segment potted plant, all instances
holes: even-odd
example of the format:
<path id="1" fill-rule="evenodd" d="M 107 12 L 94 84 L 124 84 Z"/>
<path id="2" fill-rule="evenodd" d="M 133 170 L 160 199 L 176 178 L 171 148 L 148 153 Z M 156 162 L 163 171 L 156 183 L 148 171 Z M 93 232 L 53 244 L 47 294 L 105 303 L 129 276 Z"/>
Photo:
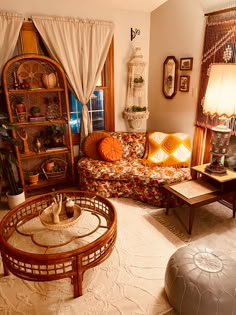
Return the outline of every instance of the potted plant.
<path id="1" fill-rule="evenodd" d="M 138 76 L 140 77 L 135 77 L 134 80 L 134 88 L 139 88 L 143 87 L 144 83 L 144 80 L 142 76 Z"/>
<path id="2" fill-rule="evenodd" d="M 38 183 L 39 179 L 39 171 L 37 170 L 33 170 L 29 171 L 25 171 L 24 174 L 25 179 L 30 185 L 34 185 Z"/>
<path id="3" fill-rule="evenodd" d="M 15 127 L 9 123 L 5 118 L 5 117 L 1 115 L 0 122 L 0 178 L 6 179 L 7 185 L 9 189 L 6 194 L 7 196 L 9 208 L 13 208 L 22 202 L 25 201 L 25 197 L 24 190 L 18 186 L 13 168 L 15 167 L 17 171 L 18 164 L 14 153 L 12 149 L 14 145 L 20 144 L 9 134 L 9 130 Z"/>
<path id="4" fill-rule="evenodd" d="M 141 124 L 144 119 L 148 119 L 149 115 L 149 112 L 146 106 L 139 106 L 133 105 L 133 106 L 126 108 L 123 114 L 124 119 L 128 119 L 127 120 L 129 124 L 130 128 L 135 129 L 139 129 L 141 126 Z"/>
<path id="5" fill-rule="evenodd" d="M 17 113 L 22 113 L 26 111 L 25 106 L 23 102 L 23 97 L 19 95 L 20 96 L 16 96 L 15 101 L 15 105 Z"/>
<path id="6" fill-rule="evenodd" d="M 16 96 L 14 102 L 15 100 L 15 108 L 17 117 L 19 122 L 23 122 L 26 121 L 27 116 L 26 115 L 26 108 L 23 102 L 23 97 L 21 95 L 17 95 L 19 96 Z"/>
<path id="7" fill-rule="evenodd" d="M 33 117 L 36 117 L 40 116 L 40 107 L 36 106 L 32 106 L 30 109 L 30 112 Z"/>

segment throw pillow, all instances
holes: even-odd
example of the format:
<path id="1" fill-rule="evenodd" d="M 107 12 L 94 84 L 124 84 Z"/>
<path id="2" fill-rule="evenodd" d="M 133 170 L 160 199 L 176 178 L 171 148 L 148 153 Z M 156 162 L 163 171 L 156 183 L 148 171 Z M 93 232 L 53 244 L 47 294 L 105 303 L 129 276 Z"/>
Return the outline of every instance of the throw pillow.
<path id="1" fill-rule="evenodd" d="M 148 135 L 148 150 L 147 155 L 146 164 L 154 164 L 160 166 L 188 167 L 190 165 L 191 151 L 191 141 L 189 135 L 182 133 L 176 133 L 170 134 L 159 132 L 149 132 Z"/>
<path id="2" fill-rule="evenodd" d="M 94 159 L 101 159 L 97 149 L 98 144 L 101 140 L 109 135 L 107 132 L 99 131 L 95 131 L 93 132 L 85 138 L 83 149 L 83 150 L 87 157 Z"/>
<path id="3" fill-rule="evenodd" d="M 99 144 L 98 147 L 98 151 L 102 159 L 106 161 L 111 161 L 111 162 L 119 160 L 122 158 L 123 152 L 122 144 L 120 142 L 117 138 L 109 137 L 105 137 L 107 138 L 102 139 Z"/>

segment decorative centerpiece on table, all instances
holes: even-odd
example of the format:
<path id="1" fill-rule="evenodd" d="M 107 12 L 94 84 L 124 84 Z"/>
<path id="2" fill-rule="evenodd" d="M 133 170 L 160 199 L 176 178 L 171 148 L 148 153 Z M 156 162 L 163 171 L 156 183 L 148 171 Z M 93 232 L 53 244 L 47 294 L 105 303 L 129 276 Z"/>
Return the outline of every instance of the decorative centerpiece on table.
<path id="1" fill-rule="evenodd" d="M 78 205 L 77 205 L 73 199 L 62 194 L 56 194 L 53 198 L 53 200 L 50 205 L 41 212 L 39 217 L 43 225 L 52 230 L 59 230 L 70 227 L 71 226 L 77 222 L 80 217 L 82 210 L 82 208 Z"/>

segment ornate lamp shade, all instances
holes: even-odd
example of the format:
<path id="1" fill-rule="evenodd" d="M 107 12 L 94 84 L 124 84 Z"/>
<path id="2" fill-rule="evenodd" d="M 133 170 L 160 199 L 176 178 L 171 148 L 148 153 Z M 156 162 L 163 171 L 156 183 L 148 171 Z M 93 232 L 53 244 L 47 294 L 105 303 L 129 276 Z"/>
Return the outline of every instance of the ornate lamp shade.
<path id="1" fill-rule="evenodd" d="M 231 133 L 231 129 L 227 128 L 225 125 L 225 120 L 236 115 L 236 64 L 212 64 L 209 79 L 203 105 L 203 112 L 211 116 L 215 116 L 219 118 L 220 122 L 218 126 L 212 128 L 211 149 L 212 156 L 212 160 L 211 164 L 207 165 L 206 170 L 207 171 L 216 175 L 226 175 L 226 170 L 222 163 L 222 158 L 227 152 Z"/>
<path id="2" fill-rule="evenodd" d="M 229 118 L 236 115 L 236 64 L 213 64 L 211 67 L 210 75 L 205 96 L 204 103 L 204 112 L 212 116 L 217 116 L 219 117 L 224 116 Z"/>

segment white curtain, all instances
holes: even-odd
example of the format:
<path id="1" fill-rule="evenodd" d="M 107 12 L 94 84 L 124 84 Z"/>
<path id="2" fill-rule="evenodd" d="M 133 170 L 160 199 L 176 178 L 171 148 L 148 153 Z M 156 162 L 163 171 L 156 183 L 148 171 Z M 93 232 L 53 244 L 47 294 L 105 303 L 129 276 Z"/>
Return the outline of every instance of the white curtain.
<path id="1" fill-rule="evenodd" d="M 18 14 L 5 12 L 0 12 L 0 75 L 2 72 L 2 70 L 5 63 L 13 56 L 14 50 L 15 49 L 20 30 L 23 23 L 23 16 Z"/>
<path id="2" fill-rule="evenodd" d="M 82 104 L 82 116 L 80 128 L 80 142 L 82 143 L 85 136 L 92 132 L 92 128 L 87 107 L 86 105 L 90 98 L 95 88 L 105 62 L 113 34 L 114 26 L 112 22 L 89 20 L 83 20 L 75 18 L 49 17 L 43 16 L 32 16 L 32 19 L 51 55 L 57 61 L 62 64 L 67 75 L 68 81 L 76 96 Z"/>

